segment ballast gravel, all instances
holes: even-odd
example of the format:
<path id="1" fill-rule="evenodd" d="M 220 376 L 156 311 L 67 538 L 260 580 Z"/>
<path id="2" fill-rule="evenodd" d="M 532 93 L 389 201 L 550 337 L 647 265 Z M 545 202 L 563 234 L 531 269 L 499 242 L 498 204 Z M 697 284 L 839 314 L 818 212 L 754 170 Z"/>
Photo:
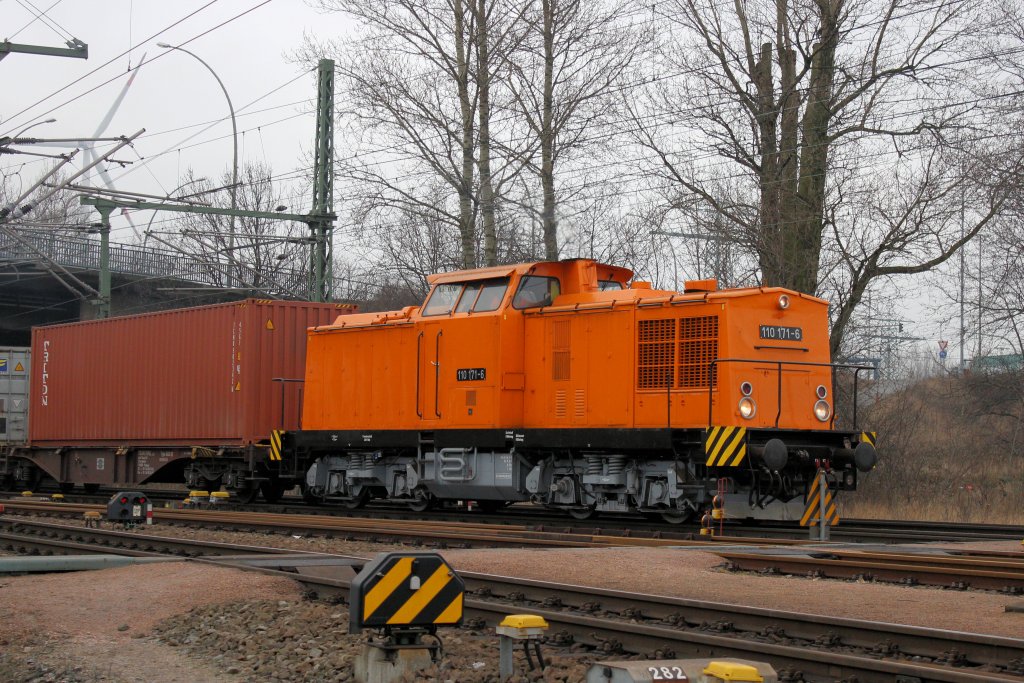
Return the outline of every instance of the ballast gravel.
<path id="1" fill-rule="evenodd" d="M 155 629 L 155 636 L 161 643 L 186 649 L 191 656 L 217 663 L 226 671 L 248 681 L 264 681 L 268 683 L 338 681 L 353 681 L 353 663 L 364 642 L 363 637 L 347 634 L 349 608 L 322 602 L 291 602 L 281 600 L 203 607 L 165 621 Z M 441 633 L 444 653 L 437 664 L 404 679 L 410 683 L 425 683 L 429 681 L 450 681 L 454 683 L 498 683 L 498 644 L 492 630 L 444 629 Z M 513 683 L 544 681 L 548 683 L 574 683 L 584 679 L 591 657 L 549 653 L 546 669 L 529 672 L 521 656 L 517 652 L 518 673 L 509 680 Z"/>

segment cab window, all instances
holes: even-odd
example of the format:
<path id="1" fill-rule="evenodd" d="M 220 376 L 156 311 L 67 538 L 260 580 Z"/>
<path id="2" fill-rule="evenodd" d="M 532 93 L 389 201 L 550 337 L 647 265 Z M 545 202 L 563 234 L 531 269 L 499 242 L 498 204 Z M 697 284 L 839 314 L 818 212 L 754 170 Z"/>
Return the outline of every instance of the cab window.
<path id="1" fill-rule="evenodd" d="M 479 312 L 493 311 L 498 309 L 504 298 L 508 285 L 508 279 L 485 281 L 472 311 Z"/>
<path id="2" fill-rule="evenodd" d="M 508 285 L 508 278 L 492 279 L 465 283 L 440 284 L 436 287 L 424 306 L 422 315 L 427 316 L 445 315 L 451 313 L 485 312 L 497 310 L 504 298 Z"/>
<path id="3" fill-rule="evenodd" d="M 428 316 L 442 315 L 450 313 L 462 289 L 462 284 L 441 284 L 436 287 L 427 301 L 421 315 Z"/>
<path id="4" fill-rule="evenodd" d="M 620 283 L 613 280 L 598 280 L 598 287 L 599 291 L 619 290 L 623 289 L 623 285 Z"/>
<path id="5" fill-rule="evenodd" d="M 513 308 L 520 309 L 551 305 L 553 301 L 560 293 L 560 283 L 558 278 L 537 276 L 526 276 L 521 281 L 512 303 Z"/>
<path id="6" fill-rule="evenodd" d="M 468 283 L 464 288 L 461 296 L 455 310 L 456 313 L 463 313 L 471 311 L 479 293 L 482 285 L 479 283 Z"/>

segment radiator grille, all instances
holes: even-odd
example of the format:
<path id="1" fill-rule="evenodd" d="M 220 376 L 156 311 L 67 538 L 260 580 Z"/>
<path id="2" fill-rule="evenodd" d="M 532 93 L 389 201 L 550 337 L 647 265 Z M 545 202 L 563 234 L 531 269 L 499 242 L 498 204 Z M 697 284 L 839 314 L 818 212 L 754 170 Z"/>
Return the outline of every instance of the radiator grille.
<path id="1" fill-rule="evenodd" d="M 705 316 L 679 319 L 678 388 L 702 388 L 715 383 L 715 377 L 711 376 L 710 363 L 718 357 L 718 316 Z"/>
<path id="2" fill-rule="evenodd" d="M 639 321 L 637 359 L 637 389 L 664 389 L 668 386 L 683 389 L 707 388 L 709 380 L 713 386 L 716 378 L 710 374 L 709 363 L 718 357 L 718 316 L 704 316 L 703 317 L 677 318 Z"/>
<path id="3" fill-rule="evenodd" d="M 665 388 L 668 384 L 674 384 L 675 349 L 676 345 L 675 319 L 661 319 L 659 320 L 640 320 L 638 326 L 638 351 L 637 355 L 638 367 L 638 389 Z"/>

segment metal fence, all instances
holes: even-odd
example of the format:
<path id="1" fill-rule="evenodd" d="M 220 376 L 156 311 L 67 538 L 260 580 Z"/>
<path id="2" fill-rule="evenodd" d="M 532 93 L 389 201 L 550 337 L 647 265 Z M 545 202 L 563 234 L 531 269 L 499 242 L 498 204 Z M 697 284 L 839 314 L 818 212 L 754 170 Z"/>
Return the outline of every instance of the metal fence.
<path id="1" fill-rule="evenodd" d="M 171 278 L 215 286 L 223 284 L 223 276 L 209 266 L 174 251 L 155 248 L 111 243 L 109 265 L 110 272 L 146 278 Z M 40 253 L 51 261 L 68 268 L 98 270 L 100 262 L 100 241 L 83 237 L 71 237 L 52 234 L 19 232 L 20 241 L 5 233 L 0 233 L 0 264 L 7 262 L 30 262 L 39 260 Z"/>

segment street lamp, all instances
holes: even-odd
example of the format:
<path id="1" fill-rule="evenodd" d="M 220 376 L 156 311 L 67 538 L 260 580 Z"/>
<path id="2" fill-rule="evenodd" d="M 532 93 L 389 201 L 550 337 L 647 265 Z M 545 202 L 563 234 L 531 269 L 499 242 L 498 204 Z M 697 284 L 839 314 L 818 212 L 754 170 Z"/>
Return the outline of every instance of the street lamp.
<path id="1" fill-rule="evenodd" d="M 238 162 L 238 150 L 237 127 L 234 109 L 230 96 L 223 82 L 211 66 L 204 60 L 194 53 L 183 48 L 160 42 L 156 46 L 167 49 L 180 51 L 193 57 L 208 69 L 222 89 L 228 104 L 231 117 L 233 136 L 233 170 L 231 190 L 231 208 L 234 212 L 237 208 Z M 229 249 L 233 248 L 235 237 L 235 217 L 233 213 L 229 218 Z M 228 285 L 233 286 L 232 263 L 232 258 L 229 251 Z"/>
<path id="2" fill-rule="evenodd" d="M 27 126 L 13 136 L 8 136 L 0 137 L 0 145 L 4 145 L 11 144 L 22 136 L 25 132 L 34 127 L 45 124 L 56 122 L 56 118 L 51 118 L 45 120 L 33 123 Z"/>

